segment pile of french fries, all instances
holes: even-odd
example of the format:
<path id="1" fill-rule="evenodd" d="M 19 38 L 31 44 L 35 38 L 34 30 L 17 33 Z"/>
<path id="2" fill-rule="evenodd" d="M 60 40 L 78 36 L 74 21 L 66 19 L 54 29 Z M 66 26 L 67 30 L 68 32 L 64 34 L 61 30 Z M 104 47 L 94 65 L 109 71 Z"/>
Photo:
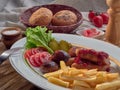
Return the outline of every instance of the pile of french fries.
<path id="1" fill-rule="evenodd" d="M 120 90 L 120 78 L 119 73 L 109 73 L 105 71 L 97 71 L 97 69 L 90 69 L 92 70 L 84 69 L 79 69 L 73 68 L 66 66 L 65 62 L 63 61 L 60 62 L 60 67 L 61 69 L 57 71 L 49 73 L 44 74 L 43 76 L 48 79 L 48 81 L 57 85 L 64 86 L 62 87 L 70 88 L 74 90 Z"/>

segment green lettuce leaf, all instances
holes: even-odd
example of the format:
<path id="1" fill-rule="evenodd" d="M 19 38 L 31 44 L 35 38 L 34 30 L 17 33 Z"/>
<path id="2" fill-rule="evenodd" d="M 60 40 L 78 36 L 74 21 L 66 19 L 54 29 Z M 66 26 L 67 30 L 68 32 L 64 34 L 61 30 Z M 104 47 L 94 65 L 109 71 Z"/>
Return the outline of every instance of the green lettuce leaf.
<path id="1" fill-rule="evenodd" d="M 53 50 L 48 46 L 50 41 L 53 39 L 52 35 L 52 31 L 45 32 L 47 31 L 47 28 L 46 27 L 42 27 L 38 26 L 34 28 L 32 28 L 30 27 L 26 29 L 25 35 L 26 33 L 26 38 L 27 40 L 25 45 L 26 49 L 28 49 L 36 47 L 43 47 L 47 49 L 49 53 L 50 52 L 52 55 L 53 51 Z"/>

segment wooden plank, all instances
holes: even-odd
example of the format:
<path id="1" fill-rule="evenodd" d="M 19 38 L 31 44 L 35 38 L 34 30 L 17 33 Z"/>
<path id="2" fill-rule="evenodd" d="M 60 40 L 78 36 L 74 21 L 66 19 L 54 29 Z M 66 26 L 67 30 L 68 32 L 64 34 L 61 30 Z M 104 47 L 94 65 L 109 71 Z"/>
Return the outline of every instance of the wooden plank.
<path id="1" fill-rule="evenodd" d="M 16 85 L 18 81 L 19 83 L 19 78 L 20 80 L 19 76 L 16 76 L 12 78 L 5 83 L 1 86 L 0 85 L 0 90 L 5 90 L 10 86 L 14 84 L 12 83 L 16 83 Z M 13 89 L 16 90 L 18 89 Z"/>
<path id="2" fill-rule="evenodd" d="M 8 75 L 1 78 L 0 81 L 0 87 L 5 84 L 10 80 L 18 75 L 16 72 L 15 72 L 8 74 Z"/>

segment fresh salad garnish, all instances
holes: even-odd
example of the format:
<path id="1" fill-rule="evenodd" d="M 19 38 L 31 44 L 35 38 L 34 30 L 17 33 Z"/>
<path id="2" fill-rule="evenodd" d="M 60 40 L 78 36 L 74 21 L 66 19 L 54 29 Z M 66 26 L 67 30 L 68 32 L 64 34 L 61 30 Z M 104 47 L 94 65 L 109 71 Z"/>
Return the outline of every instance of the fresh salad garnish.
<path id="1" fill-rule="evenodd" d="M 51 53 L 52 55 L 53 51 L 49 46 L 48 46 L 50 41 L 53 39 L 52 35 L 52 31 L 48 31 L 47 33 L 47 28 L 45 27 L 38 26 L 34 28 L 29 27 L 28 29 L 27 27 L 26 33 L 25 31 L 27 41 L 26 42 L 26 46 L 25 44 L 26 49 L 28 49 L 38 47 L 42 47 L 47 49 L 49 53 Z"/>

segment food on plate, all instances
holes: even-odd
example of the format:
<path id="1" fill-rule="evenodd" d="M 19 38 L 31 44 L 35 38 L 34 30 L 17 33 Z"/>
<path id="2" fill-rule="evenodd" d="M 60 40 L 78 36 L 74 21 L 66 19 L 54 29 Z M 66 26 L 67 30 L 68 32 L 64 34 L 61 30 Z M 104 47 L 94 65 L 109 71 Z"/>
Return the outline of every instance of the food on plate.
<path id="1" fill-rule="evenodd" d="M 68 52 L 71 47 L 71 44 L 64 40 L 60 40 L 59 42 L 54 39 L 52 39 L 49 43 L 48 47 L 49 46 L 53 51 L 59 50 L 63 50 L 67 52 Z"/>
<path id="2" fill-rule="evenodd" d="M 99 71 L 96 69 L 89 69 L 91 70 L 85 69 L 78 69 L 66 66 L 65 62 L 64 61 L 60 61 L 60 69 L 54 72 L 47 73 L 43 75 L 44 77 L 48 79 L 48 81 L 57 85 L 58 85 L 68 88 L 68 87 L 74 90 L 116 90 L 120 89 L 120 77 L 119 73 L 111 73 L 104 71 Z"/>
<path id="3" fill-rule="evenodd" d="M 52 23 L 53 25 L 62 26 L 74 24 L 77 22 L 77 18 L 76 14 L 69 10 L 62 10 L 58 12 L 53 16 Z"/>
<path id="4" fill-rule="evenodd" d="M 49 81 L 55 84 L 65 87 L 69 87 L 69 82 L 64 81 L 60 79 L 53 77 L 49 77 L 48 80 Z"/>
<path id="5" fill-rule="evenodd" d="M 56 71 L 59 69 L 58 64 L 56 64 L 56 63 L 52 61 L 50 61 L 43 63 L 43 64 L 40 68 L 40 70 L 44 73 L 46 73 Z"/>
<path id="6" fill-rule="evenodd" d="M 49 62 L 50 59 L 49 59 L 51 55 L 47 52 L 46 51 L 37 51 L 37 48 L 34 49 L 30 49 L 26 51 L 24 55 L 25 59 L 29 61 L 31 65 L 33 65 L 34 67 L 40 67 L 43 63 Z M 32 51 L 32 53 L 30 51 Z M 32 53 L 33 53 L 33 54 Z"/>
<path id="7" fill-rule="evenodd" d="M 108 57 L 110 56 L 106 53 L 102 51 L 96 51 L 92 49 L 88 49 L 82 48 L 78 50 L 76 50 L 76 54 L 77 54 L 75 58 L 74 62 L 71 66 L 71 67 L 80 68 L 81 70 L 81 68 L 85 69 L 85 68 L 89 69 L 93 69 L 97 68 L 99 70 L 104 70 L 109 71 L 110 69 L 110 61 Z"/>
<path id="8" fill-rule="evenodd" d="M 41 7 L 41 8 L 37 10 L 33 13 L 29 19 L 29 23 L 32 25 L 49 25 L 52 19 L 53 15 L 52 11 L 51 10 L 47 8 Z"/>
<path id="9" fill-rule="evenodd" d="M 32 28 L 28 28 L 26 32 L 27 39 L 26 42 L 26 49 L 24 53 L 24 57 L 27 63 L 31 67 L 33 67 L 39 69 L 43 74 L 44 72 L 43 76 L 48 79 L 48 81 L 57 85 L 64 86 L 62 87 L 70 88 L 74 90 L 81 90 L 79 89 L 86 90 L 116 90 L 120 89 L 120 77 L 119 73 L 110 73 L 110 63 L 109 56 L 106 52 L 94 50 L 95 49 L 90 49 L 74 44 L 70 44 L 71 47 L 69 47 L 69 44 L 70 43 L 64 40 L 60 40 L 58 41 L 53 37 L 52 36 L 51 32 L 45 32 L 47 31 L 45 27 L 41 28 L 43 27 L 37 26 L 39 27 Z M 55 40 L 59 47 L 59 43 L 64 43 L 63 46 L 66 45 L 65 47 L 68 46 L 69 48 L 68 51 L 65 50 L 60 48 L 56 50 L 52 50 L 52 49 L 53 48 L 49 47 L 49 43 L 54 40 Z"/>
<path id="10" fill-rule="evenodd" d="M 68 52 L 71 57 L 75 57 L 76 55 L 76 50 L 78 50 L 82 48 L 83 47 L 80 47 L 74 46 L 70 48 Z"/>
<path id="11" fill-rule="evenodd" d="M 70 57 L 70 55 L 66 52 L 62 50 L 56 50 L 53 55 L 52 54 L 51 60 L 55 62 L 59 65 L 60 61 L 62 60 L 66 62 L 67 62 Z"/>
<path id="12" fill-rule="evenodd" d="M 38 27 L 32 28 L 28 28 L 26 31 L 27 40 L 26 45 L 26 50 L 24 54 L 25 59 L 34 67 L 37 67 L 41 69 L 41 71 L 46 72 L 53 71 L 57 70 L 60 63 L 60 61 L 64 61 L 65 63 L 71 67 L 79 68 L 93 69 L 104 70 L 109 71 L 110 69 L 110 65 L 109 56 L 106 52 L 100 51 L 96 51 L 92 49 L 86 49 L 82 47 L 80 47 L 73 45 L 68 42 L 64 40 L 59 40 L 61 41 L 54 40 L 56 39 L 52 37 L 51 32 L 46 32 L 47 30 L 47 28 L 43 28 L 39 26 Z M 55 69 L 52 68 L 56 67 L 55 68 Z M 55 50 L 54 48 L 55 46 Z M 52 63 L 53 62 L 55 63 Z M 48 66 L 50 67 L 47 67 Z"/>
<path id="13" fill-rule="evenodd" d="M 52 39 L 49 43 L 49 47 L 54 51 L 59 50 L 60 49 L 58 41 L 57 41 L 54 39 Z"/>
<path id="14" fill-rule="evenodd" d="M 46 51 L 46 49 L 41 47 L 35 47 L 37 48 L 28 49 L 25 51 L 24 56 L 26 59 L 30 59 L 30 55 L 31 56 L 37 53 L 44 51 Z"/>
<path id="15" fill-rule="evenodd" d="M 34 28 L 28 27 L 30 28 L 27 28 L 25 35 L 26 33 L 26 37 L 27 41 L 25 45 L 25 48 L 28 49 L 36 47 L 42 47 L 48 50 L 49 53 L 53 53 L 54 51 L 48 46 L 50 41 L 53 39 L 52 34 L 51 36 L 52 32 L 50 31 L 47 32 L 47 28 L 45 27 L 41 28 L 43 27 L 38 26 Z"/>
<path id="16" fill-rule="evenodd" d="M 72 47 L 71 43 L 68 42 L 64 40 L 60 40 L 59 45 L 61 50 L 63 50 L 67 52 L 68 52 L 71 47 Z"/>

